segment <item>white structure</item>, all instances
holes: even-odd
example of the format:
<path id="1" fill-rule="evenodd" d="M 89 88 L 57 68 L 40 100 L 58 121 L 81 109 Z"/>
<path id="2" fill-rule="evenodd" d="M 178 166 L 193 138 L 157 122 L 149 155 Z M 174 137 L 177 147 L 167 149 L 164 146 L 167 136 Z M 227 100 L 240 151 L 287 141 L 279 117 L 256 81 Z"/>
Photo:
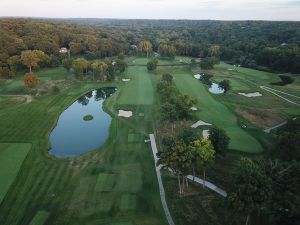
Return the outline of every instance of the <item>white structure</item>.
<path id="1" fill-rule="evenodd" d="M 118 115 L 119 117 L 123 117 L 127 118 L 132 117 L 133 114 L 132 111 L 119 110 Z"/>
<path id="2" fill-rule="evenodd" d="M 68 49 L 64 47 L 62 47 L 61 49 L 60 47 L 59 53 L 64 54 L 68 53 Z"/>
<path id="3" fill-rule="evenodd" d="M 258 92 L 250 93 L 243 93 L 239 92 L 238 94 L 240 95 L 244 95 L 243 96 L 251 98 L 252 97 L 261 97 L 262 95 L 262 94 Z"/>

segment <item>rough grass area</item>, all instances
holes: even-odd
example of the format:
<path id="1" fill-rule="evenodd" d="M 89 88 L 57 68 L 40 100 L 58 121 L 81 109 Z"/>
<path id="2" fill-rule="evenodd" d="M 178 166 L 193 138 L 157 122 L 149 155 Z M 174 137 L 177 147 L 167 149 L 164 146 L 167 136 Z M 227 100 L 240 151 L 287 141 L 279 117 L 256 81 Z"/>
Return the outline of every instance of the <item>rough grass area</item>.
<path id="1" fill-rule="evenodd" d="M 151 75 L 148 72 L 146 67 L 129 67 L 128 70 L 128 76 L 132 77 L 131 78 L 131 81 L 124 84 L 124 89 L 120 94 L 120 96 L 118 100 L 118 104 L 123 105 L 149 105 L 153 104 L 154 100 L 154 90 L 152 82 L 150 78 Z"/>
<path id="2" fill-rule="evenodd" d="M 115 174 L 99 174 L 97 180 L 97 182 L 95 186 L 95 191 L 111 191 L 113 188 L 117 178 Z"/>
<path id="3" fill-rule="evenodd" d="M 137 206 L 136 199 L 136 195 L 130 194 L 123 194 L 121 198 L 121 202 L 120 207 L 121 211 L 135 210 Z"/>
<path id="4" fill-rule="evenodd" d="M 29 225 L 44 225 L 44 224 L 49 216 L 50 213 L 46 211 L 38 211 L 32 220 Z"/>
<path id="5" fill-rule="evenodd" d="M 31 147 L 31 144 L 25 143 L 0 143 L 0 198 L 0 204 L 13 182 L 16 178 L 18 174 L 22 164 L 28 153 Z"/>

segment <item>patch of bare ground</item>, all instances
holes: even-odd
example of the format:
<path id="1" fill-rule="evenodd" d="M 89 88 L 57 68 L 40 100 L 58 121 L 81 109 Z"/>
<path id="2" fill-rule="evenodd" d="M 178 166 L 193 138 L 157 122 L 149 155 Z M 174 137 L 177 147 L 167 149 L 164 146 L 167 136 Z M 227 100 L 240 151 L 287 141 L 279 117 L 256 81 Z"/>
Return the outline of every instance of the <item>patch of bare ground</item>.
<path id="1" fill-rule="evenodd" d="M 237 113 L 252 123 L 260 127 L 265 128 L 273 126 L 275 124 L 277 124 L 285 120 L 284 116 L 277 110 L 260 109 L 254 108 L 245 108 L 237 107 L 235 110 Z"/>

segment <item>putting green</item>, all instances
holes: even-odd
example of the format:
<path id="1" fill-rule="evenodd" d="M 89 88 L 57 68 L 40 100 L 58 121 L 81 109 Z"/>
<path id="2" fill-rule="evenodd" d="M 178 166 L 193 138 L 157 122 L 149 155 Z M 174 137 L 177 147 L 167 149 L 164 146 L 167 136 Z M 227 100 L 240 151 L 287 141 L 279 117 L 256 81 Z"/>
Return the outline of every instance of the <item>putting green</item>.
<path id="1" fill-rule="evenodd" d="M 198 119 L 206 122 L 211 123 L 225 130 L 231 139 L 230 146 L 231 149 L 238 150 L 245 152 L 255 153 L 259 153 L 263 151 L 262 147 L 255 138 L 254 138 L 244 130 L 237 124 L 237 119 L 234 113 L 231 112 L 226 106 L 214 99 L 212 95 L 208 92 L 205 86 L 200 82 L 195 82 L 195 79 L 190 74 L 178 71 L 178 73 L 174 74 L 175 78 L 175 84 L 182 93 L 186 93 L 198 100 L 197 107 L 199 110 L 196 114 Z"/>
<path id="2" fill-rule="evenodd" d="M 16 178 L 20 168 L 29 151 L 31 148 L 31 144 L 27 143 L 0 143 L 0 176 L 1 180 L 0 185 L 0 202 L 1 202 L 9 189 L 10 186 Z"/>
<path id="3" fill-rule="evenodd" d="M 35 215 L 33 219 L 31 221 L 29 225 L 43 225 L 46 221 L 49 216 L 50 213 L 46 211 L 38 211 Z"/>
<path id="4" fill-rule="evenodd" d="M 123 105 L 149 105 L 153 104 L 154 100 L 154 90 L 153 85 L 146 67 L 129 67 L 128 71 L 128 75 L 131 79 L 131 81 L 125 83 L 124 86 L 123 90 L 121 92 L 118 100 L 118 104 Z"/>

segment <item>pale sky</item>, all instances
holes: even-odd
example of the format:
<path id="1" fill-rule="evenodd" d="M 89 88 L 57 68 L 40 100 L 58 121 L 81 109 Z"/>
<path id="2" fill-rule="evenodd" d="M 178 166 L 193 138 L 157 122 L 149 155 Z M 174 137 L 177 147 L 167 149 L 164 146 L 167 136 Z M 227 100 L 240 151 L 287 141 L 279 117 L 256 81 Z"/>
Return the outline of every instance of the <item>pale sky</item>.
<path id="1" fill-rule="evenodd" d="M 0 16 L 37 17 L 66 18 L 112 18 L 145 19 L 190 19 L 201 20 L 205 19 L 218 20 L 295 20 L 300 21 L 300 0 L 0 0 Z"/>

